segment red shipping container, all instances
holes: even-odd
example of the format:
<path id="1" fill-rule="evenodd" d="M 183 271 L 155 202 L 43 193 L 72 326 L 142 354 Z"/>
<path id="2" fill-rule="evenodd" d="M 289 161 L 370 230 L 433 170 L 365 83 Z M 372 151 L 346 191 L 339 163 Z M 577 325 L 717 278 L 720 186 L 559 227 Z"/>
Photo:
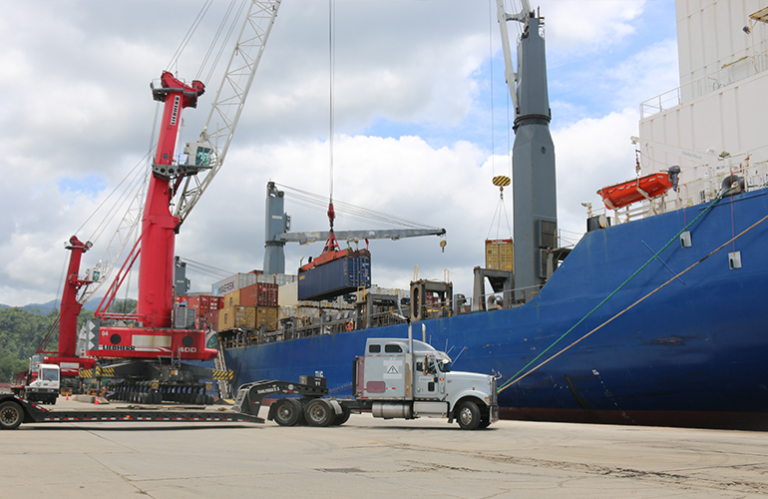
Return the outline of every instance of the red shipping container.
<path id="1" fill-rule="evenodd" d="M 240 306 L 276 307 L 278 303 L 278 288 L 277 284 L 271 283 L 257 283 L 240 289 Z"/>

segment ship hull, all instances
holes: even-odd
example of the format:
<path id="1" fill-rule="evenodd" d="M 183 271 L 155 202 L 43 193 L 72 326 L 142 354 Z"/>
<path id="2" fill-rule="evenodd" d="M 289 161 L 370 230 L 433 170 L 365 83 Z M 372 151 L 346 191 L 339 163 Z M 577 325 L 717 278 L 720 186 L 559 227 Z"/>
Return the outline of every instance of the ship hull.
<path id="1" fill-rule="evenodd" d="M 573 330 L 532 365 L 536 365 L 584 336 L 570 349 L 499 393 L 502 417 L 528 420 L 751 429 L 768 429 L 768 323 L 764 309 L 768 308 L 768 222 L 761 223 L 712 256 L 708 254 L 768 214 L 768 191 L 758 191 L 723 199 L 690 227 L 692 245 L 685 248 L 676 240 L 601 306 L 597 306 L 707 207 L 701 205 L 587 233 L 535 298 L 520 307 L 425 321 L 429 343 L 449 353 L 457 370 L 502 373 L 499 387 L 567 332 Z M 227 367 L 234 370 L 239 383 L 263 379 L 297 380 L 299 375 L 322 371 L 333 396 L 351 395 L 352 360 L 361 353 L 368 337 L 406 337 L 405 324 L 225 350 Z M 728 253 L 740 252 L 742 268 L 731 269 Z M 615 319 L 587 337 L 583 337 L 613 317 Z M 675 275 L 695 264 L 692 269 L 675 279 Z M 595 312 L 574 328 L 594 308 Z"/>

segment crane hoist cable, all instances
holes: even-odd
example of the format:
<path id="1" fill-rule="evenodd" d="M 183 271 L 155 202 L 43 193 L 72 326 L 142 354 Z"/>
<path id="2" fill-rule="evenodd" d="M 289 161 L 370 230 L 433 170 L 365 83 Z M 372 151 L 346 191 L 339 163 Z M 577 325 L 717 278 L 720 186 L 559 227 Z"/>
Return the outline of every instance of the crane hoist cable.
<path id="1" fill-rule="evenodd" d="M 242 0 L 238 8 L 229 25 L 226 35 L 219 45 L 219 49 L 215 58 L 211 65 L 206 78 L 204 81 L 213 81 L 214 79 L 213 74 L 226 48 L 229 47 L 229 41 L 238 24 L 238 20 L 242 18 L 243 12 L 247 4 L 247 0 Z M 223 29 L 227 22 L 228 14 L 226 13 L 220 25 L 220 29 Z M 217 42 L 218 36 L 218 32 L 212 43 L 209 50 L 212 51 Z M 207 56 L 200 68 L 200 73 L 204 71 L 203 67 L 207 61 Z M 232 0 L 232 6 L 236 1 Z"/>
<path id="2" fill-rule="evenodd" d="M 334 142 L 334 92 L 335 60 L 335 0 L 329 0 L 328 6 L 329 6 L 329 68 L 329 173 L 330 177 L 329 182 L 329 186 L 330 194 L 329 199 L 328 216 L 330 224 L 330 229 L 333 233 L 335 214 L 333 203 L 333 164 Z"/>
<path id="3" fill-rule="evenodd" d="M 338 213 L 361 220 L 378 222 L 396 226 L 403 226 L 415 228 L 432 229 L 437 227 L 413 221 L 393 215 L 358 206 L 342 201 L 336 200 L 335 203 Z M 286 197 L 290 197 L 295 203 L 318 210 L 324 210 L 326 199 L 322 196 L 282 184 L 274 183 L 285 191 Z"/>
<path id="4" fill-rule="evenodd" d="M 495 168 L 495 140 L 494 89 L 493 80 L 494 76 L 493 71 L 493 18 L 494 10 L 492 7 L 493 0 L 488 0 L 489 12 L 489 43 L 490 85 L 490 101 L 491 115 L 490 119 L 491 125 L 491 157 L 492 173 L 494 177 L 496 175 Z"/>
<path id="5" fill-rule="evenodd" d="M 171 68 L 177 63 L 179 58 L 183 52 L 203 18 L 204 18 L 208 10 L 213 3 L 213 0 L 206 0 L 206 1 L 201 8 L 192 24 L 185 35 L 180 44 L 172 56 L 171 59 L 167 65 L 167 68 Z"/>
<path id="6" fill-rule="evenodd" d="M 204 80 L 203 80 L 202 75 L 210 57 L 213 52 L 224 29 L 235 4 L 236 0 L 231 0 L 229 5 L 226 10 L 223 18 L 219 25 L 211 43 L 202 61 L 199 69 L 195 77 L 196 81 L 197 80 L 210 81 L 210 77 Z M 218 56 L 214 61 L 211 70 L 212 71 L 218 58 Z M 222 45 L 222 47 L 227 43 L 225 41 Z"/>

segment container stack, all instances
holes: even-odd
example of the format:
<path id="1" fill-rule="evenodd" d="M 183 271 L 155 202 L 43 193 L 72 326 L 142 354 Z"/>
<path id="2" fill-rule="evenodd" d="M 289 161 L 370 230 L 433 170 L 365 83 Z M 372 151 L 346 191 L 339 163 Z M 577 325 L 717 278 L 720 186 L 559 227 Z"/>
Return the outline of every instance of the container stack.
<path id="1" fill-rule="evenodd" d="M 255 282 L 227 293 L 223 297 L 223 306 L 219 312 L 218 321 L 219 331 L 236 328 L 240 328 L 248 330 L 259 330 L 263 324 L 266 331 L 275 331 L 278 327 L 278 285 L 273 282 Z"/>
<path id="2" fill-rule="evenodd" d="M 199 329 L 206 329 L 210 327 L 215 330 L 218 324 L 219 309 L 223 307 L 223 301 L 221 297 L 209 295 L 193 295 L 189 296 L 177 296 L 173 298 L 176 306 L 184 306 L 190 309 L 196 309 L 196 327 Z"/>

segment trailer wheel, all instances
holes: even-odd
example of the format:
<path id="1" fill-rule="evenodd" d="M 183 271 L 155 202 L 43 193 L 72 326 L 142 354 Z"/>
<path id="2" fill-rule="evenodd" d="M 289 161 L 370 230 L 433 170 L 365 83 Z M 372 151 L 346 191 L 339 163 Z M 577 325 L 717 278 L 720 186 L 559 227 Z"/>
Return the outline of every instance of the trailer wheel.
<path id="1" fill-rule="evenodd" d="M 474 402 L 467 400 L 460 405 L 458 410 L 457 417 L 458 422 L 461 428 L 465 430 L 475 430 L 481 425 L 481 415 L 478 406 Z"/>
<path id="2" fill-rule="evenodd" d="M 349 409 L 342 407 L 342 414 L 338 415 L 336 415 L 334 419 L 332 424 L 333 426 L 342 425 L 348 421 L 352 412 Z"/>
<path id="3" fill-rule="evenodd" d="M 329 426 L 334 420 L 336 416 L 334 409 L 328 401 L 324 399 L 314 399 L 308 403 L 304 411 L 305 419 L 310 426 L 321 427 Z"/>
<path id="4" fill-rule="evenodd" d="M 298 400 L 292 399 L 282 399 L 274 403 L 276 404 L 274 412 L 274 421 L 281 426 L 294 426 L 298 423 L 302 413 L 302 408 Z"/>
<path id="5" fill-rule="evenodd" d="M 9 401 L 0 404 L 0 429 L 15 429 L 23 422 L 23 410 L 16 402 Z"/>

